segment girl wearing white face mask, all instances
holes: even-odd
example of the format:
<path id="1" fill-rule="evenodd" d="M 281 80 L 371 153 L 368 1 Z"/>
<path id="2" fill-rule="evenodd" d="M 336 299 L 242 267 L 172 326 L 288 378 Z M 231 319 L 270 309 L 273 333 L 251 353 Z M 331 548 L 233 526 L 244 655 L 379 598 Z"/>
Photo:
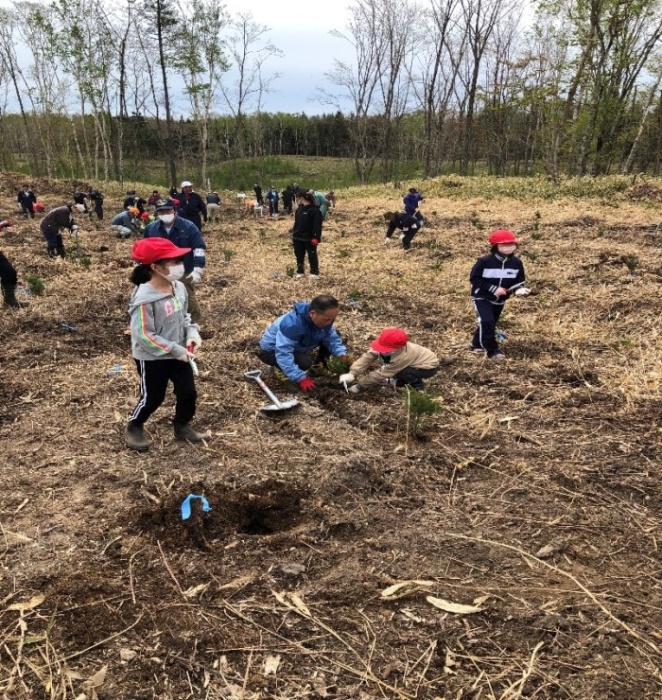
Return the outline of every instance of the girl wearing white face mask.
<path id="1" fill-rule="evenodd" d="M 520 258 L 514 255 L 518 242 L 513 232 L 505 229 L 500 229 L 491 233 L 488 239 L 492 252 L 478 259 L 470 272 L 471 296 L 478 321 L 471 345 L 471 349 L 474 353 L 485 356 L 491 360 L 504 360 L 505 356 L 499 347 L 496 336 L 496 326 L 506 301 L 514 293 L 526 293 L 530 292 L 524 287 L 525 279 L 524 267 Z"/>
<path id="2" fill-rule="evenodd" d="M 187 310 L 187 292 L 183 283 L 179 281 L 184 274 L 183 258 L 191 248 L 179 248 L 165 238 L 146 238 L 135 243 L 131 254 L 138 264 L 132 272 L 131 280 L 136 286 L 130 302 L 132 352 L 140 379 L 140 398 L 129 418 L 125 434 L 126 443 L 129 448 L 140 451 L 149 450 L 150 444 L 144 433 L 143 425 L 164 400 L 169 382 L 173 384 L 176 401 L 174 423 L 175 439 L 196 443 L 208 437 L 195 431 L 190 425 L 195 413 L 197 397 L 193 372 L 190 362 L 201 343 L 198 326 L 191 323 Z"/>

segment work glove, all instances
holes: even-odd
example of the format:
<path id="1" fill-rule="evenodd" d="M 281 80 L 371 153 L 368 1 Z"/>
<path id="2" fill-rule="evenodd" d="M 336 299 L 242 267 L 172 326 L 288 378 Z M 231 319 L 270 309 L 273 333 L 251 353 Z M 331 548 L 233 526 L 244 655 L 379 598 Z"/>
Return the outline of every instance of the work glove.
<path id="1" fill-rule="evenodd" d="M 202 340 L 199 334 L 192 334 L 187 339 L 187 347 L 191 352 L 195 353 L 202 343 Z"/>
<path id="2" fill-rule="evenodd" d="M 320 242 L 317 238 L 313 238 L 311 241 L 311 245 L 314 247 L 316 247 L 318 246 Z"/>
<path id="3" fill-rule="evenodd" d="M 302 391 L 307 392 L 312 390 L 316 387 L 315 382 L 310 378 L 306 377 L 299 381 L 298 384 Z"/>
<path id="4" fill-rule="evenodd" d="M 0 221 L 0 230 L 13 226 L 13 222 L 10 220 L 2 220 L 4 221 Z"/>
<path id="5" fill-rule="evenodd" d="M 384 240 L 384 245 L 389 245 L 391 242 L 391 238 L 389 237 L 385 237 Z"/>
<path id="6" fill-rule="evenodd" d="M 191 283 L 195 285 L 200 283 L 202 279 L 202 268 L 195 267 L 192 272 L 187 275 L 187 279 L 189 279 Z"/>
<path id="7" fill-rule="evenodd" d="M 75 224 L 71 226 L 71 231 L 75 233 L 76 232 L 79 230 L 79 226 Z"/>
<path id="8" fill-rule="evenodd" d="M 525 287 L 520 287 L 515 291 L 515 295 L 520 296 L 527 296 L 531 294 L 531 290 Z"/>
<path id="9" fill-rule="evenodd" d="M 355 375 L 350 372 L 350 373 L 341 374 L 339 377 L 339 383 L 349 383 L 354 382 L 356 378 Z"/>
<path id="10" fill-rule="evenodd" d="M 191 359 L 194 359 L 194 353 L 190 351 L 187 348 L 186 353 L 186 354 L 182 356 L 177 358 L 179 360 L 185 362 L 190 362 Z"/>
<path id="11" fill-rule="evenodd" d="M 357 394 L 361 391 L 361 386 L 358 384 L 354 384 L 348 390 L 350 393 Z"/>

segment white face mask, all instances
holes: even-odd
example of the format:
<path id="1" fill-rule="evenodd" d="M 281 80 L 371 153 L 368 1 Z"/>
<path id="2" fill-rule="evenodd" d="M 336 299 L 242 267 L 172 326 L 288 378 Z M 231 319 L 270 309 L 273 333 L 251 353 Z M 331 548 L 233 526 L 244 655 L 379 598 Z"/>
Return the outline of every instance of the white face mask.
<path id="1" fill-rule="evenodd" d="M 166 225 L 170 224 L 174 221 L 175 217 L 174 213 L 169 213 L 171 214 L 167 214 L 159 215 L 159 219 Z"/>
<path id="2" fill-rule="evenodd" d="M 170 282 L 178 281 L 184 276 L 185 270 L 184 263 L 173 266 L 169 268 L 167 275 L 161 275 Z"/>

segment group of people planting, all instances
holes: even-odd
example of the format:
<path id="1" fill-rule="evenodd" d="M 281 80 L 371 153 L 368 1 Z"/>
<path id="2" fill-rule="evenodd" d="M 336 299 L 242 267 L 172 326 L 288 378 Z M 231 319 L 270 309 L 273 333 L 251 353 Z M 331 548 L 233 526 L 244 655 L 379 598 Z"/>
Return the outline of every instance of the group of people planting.
<path id="1" fill-rule="evenodd" d="M 191 196 L 193 187 L 185 181 L 178 196 L 167 199 L 155 198 L 149 203 L 128 191 L 125 210 L 131 218 L 150 220 L 133 246 L 131 254 L 136 264 L 130 278 L 135 287 L 129 303 L 132 353 L 139 377 L 140 396 L 124 430 L 127 447 L 145 452 L 151 445 L 143 429 L 146 421 L 163 402 L 169 382 L 173 384 L 176 403 L 173 425 L 175 438 L 197 444 L 209 437 L 190 426 L 196 410 L 195 353 L 202 343 L 200 331 L 201 314 L 194 287 L 200 283 L 205 265 L 205 243 L 198 225 L 183 213 L 206 216 Z M 336 297 L 322 293 L 309 301 L 299 302 L 269 325 L 256 348 L 257 357 L 266 364 L 278 369 L 304 392 L 315 391 L 317 368 L 335 358 L 346 364 L 338 379 L 349 394 L 381 386 L 424 389 L 425 380 L 437 374 L 440 361 L 433 351 L 411 341 L 405 329 L 388 327 L 372 342 L 369 349 L 350 364 L 347 349 L 334 326 L 341 308 Z M 514 255 L 519 242 L 511 231 L 502 228 L 489 234 L 490 253 L 478 259 L 470 272 L 471 296 L 478 323 L 469 349 L 491 360 L 504 360 L 496 335 L 496 325 L 507 299 L 513 294 L 527 294 L 523 261 Z M 298 189 L 292 234 L 298 277 L 303 276 L 306 255 L 312 278 L 320 275 L 317 248 L 322 236 L 323 215 L 312 190 Z M 70 204 L 51 210 L 40 223 L 50 256 L 63 256 L 62 229 L 78 232 L 73 215 L 75 205 Z M 417 206 L 423 198 L 413 187 L 404 198 L 405 212 L 388 214 L 387 242 L 397 227 L 402 228 L 402 248 L 410 249 L 412 239 L 423 223 Z M 22 306 L 15 298 L 16 272 L 0 252 L 0 276 L 6 306 Z M 187 208 L 182 212 L 180 198 L 188 195 Z M 144 205 L 153 206 L 153 214 L 144 211 Z M 12 223 L 0 221 L 0 231 Z"/>

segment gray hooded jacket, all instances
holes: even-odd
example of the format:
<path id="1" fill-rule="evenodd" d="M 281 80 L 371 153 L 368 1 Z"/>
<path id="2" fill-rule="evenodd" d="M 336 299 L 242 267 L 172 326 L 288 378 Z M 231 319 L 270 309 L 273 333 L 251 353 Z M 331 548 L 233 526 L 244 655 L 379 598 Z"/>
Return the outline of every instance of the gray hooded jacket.
<path id="1" fill-rule="evenodd" d="M 132 355 L 136 360 L 179 359 L 185 356 L 189 338 L 199 335 L 198 325 L 190 323 L 190 316 L 187 312 L 188 296 L 184 284 L 178 281 L 173 283 L 173 293 L 158 292 L 150 283 L 141 284 L 135 290 L 128 305 L 131 318 L 131 333 Z"/>

